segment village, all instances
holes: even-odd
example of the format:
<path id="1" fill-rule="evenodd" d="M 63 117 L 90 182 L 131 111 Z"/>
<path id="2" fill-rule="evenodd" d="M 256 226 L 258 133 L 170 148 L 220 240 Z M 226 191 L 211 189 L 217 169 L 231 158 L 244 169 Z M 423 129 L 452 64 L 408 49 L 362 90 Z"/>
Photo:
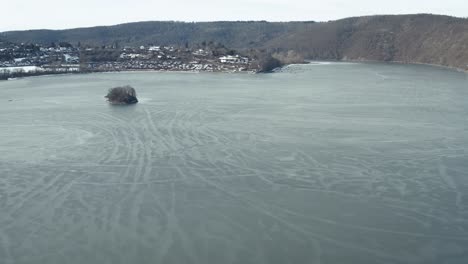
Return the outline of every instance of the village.
<path id="1" fill-rule="evenodd" d="M 27 76 L 47 74 L 128 71 L 184 71 L 207 72 L 255 72 L 254 59 L 228 49 L 221 45 L 215 46 L 199 45 L 194 48 L 189 47 L 161 46 L 153 45 L 134 47 L 127 46 L 122 48 L 114 46 L 116 45 L 95 47 L 89 46 L 82 47 L 81 45 L 76 46 L 63 42 L 46 46 L 35 44 L 16 44 L 0 42 L 0 79 L 4 79 Z"/>
<path id="2" fill-rule="evenodd" d="M 247 57 L 236 54 L 223 54 L 219 56 L 215 56 L 212 51 L 204 49 L 198 49 L 178 48 L 171 46 L 141 46 L 137 48 L 125 47 L 116 60 L 110 59 L 102 61 L 91 59 L 85 66 L 85 70 L 98 71 L 111 71 L 134 70 L 149 70 L 172 71 L 196 71 L 219 72 L 239 72 L 252 70 L 251 64 L 251 60 Z"/>

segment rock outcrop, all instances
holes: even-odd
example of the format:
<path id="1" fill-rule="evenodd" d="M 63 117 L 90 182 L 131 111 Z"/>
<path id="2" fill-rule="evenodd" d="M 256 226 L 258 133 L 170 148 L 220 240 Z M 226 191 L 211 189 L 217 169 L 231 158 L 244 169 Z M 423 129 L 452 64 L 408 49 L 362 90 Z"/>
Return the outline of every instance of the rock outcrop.
<path id="1" fill-rule="evenodd" d="M 112 104 L 133 104 L 138 103 L 138 100 L 136 96 L 136 92 L 134 88 L 130 86 L 124 86 L 122 87 L 117 87 L 109 89 L 109 90 L 108 94 L 104 97 Z"/>

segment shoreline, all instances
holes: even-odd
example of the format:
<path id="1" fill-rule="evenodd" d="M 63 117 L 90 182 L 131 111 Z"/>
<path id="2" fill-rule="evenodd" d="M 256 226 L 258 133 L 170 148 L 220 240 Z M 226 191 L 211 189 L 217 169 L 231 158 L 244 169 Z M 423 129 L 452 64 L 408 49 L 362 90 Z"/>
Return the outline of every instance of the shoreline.
<path id="1" fill-rule="evenodd" d="M 345 59 L 339 60 L 312 60 L 308 59 L 303 63 L 295 63 L 287 64 L 277 69 L 281 69 L 280 70 L 289 66 L 299 65 L 316 64 L 325 63 L 323 64 L 332 63 L 352 63 L 357 64 L 374 63 L 383 65 L 387 64 L 404 65 L 411 65 L 428 66 L 447 70 L 457 72 L 468 74 L 468 68 L 466 69 L 450 66 L 441 65 L 437 64 L 423 63 L 414 62 L 394 61 L 389 61 L 367 60 L 352 60 L 348 59 L 344 60 Z M 273 73 L 279 72 L 281 71 L 273 71 Z"/>
<path id="2" fill-rule="evenodd" d="M 8 77 L 5 79 L 0 79 L 0 83 L 2 81 L 7 81 L 23 79 L 27 78 L 38 77 L 48 76 L 63 75 L 82 74 L 86 73 L 84 72 L 59 72 L 53 73 L 49 72 L 39 73 L 35 72 L 37 73 L 27 74 L 22 75 L 24 76 L 14 76 Z"/>
<path id="3" fill-rule="evenodd" d="M 394 61 L 388 61 L 368 60 L 363 60 L 365 59 L 357 60 L 344 59 L 340 60 L 336 60 L 335 62 L 343 62 L 364 63 L 376 63 L 387 64 L 408 65 L 419 65 L 428 66 L 446 69 L 449 70 L 458 72 L 462 72 L 468 74 L 468 68 L 466 69 L 452 66 L 448 66 L 444 65 L 427 63 L 417 62 Z"/>
<path id="4" fill-rule="evenodd" d="M 201 73 L 220 73 L 239 74 L 247 74 L 256 73 L 253 71 L 198 71 L 170 70 L 163 70 L 143 69 L 144 70 L 136 69 L 137 70 L 127 69 L 129 70 L 113 71 L 105 71 L 87 72 L 90 73 L 136 73 L 140 72 L 167 73 L 192 73 L 196 74 Z"/>
<path id="5" fill-rule="evenodd" d="M 195 74 L 206 73 L 215 73 L 238 74 L 258 74 L 260 73 L 251 70 L 249 71 L 195 71 L 173 70 L 140 69 L 125 69 L 127 70 L 111 71 L 94 71 L 72 72 L 63 72 L 38 74 L 37 72 L 30 75 L 26 74 L 23 76 L 17 77 L 13 76 L 6 79 L 0 79 L 0 81 L 9 81 L 35 77 L 41 77 L 61 75 L 91 74 L 98 73 L 104 73 L 108 74 L 117 73 L 138 73 L 142 72 L 153 73 L 191 73 Z M 278 68 L 279 70 L 271 72 L 274 73 L 281 72 L 281 69 L 291 66 L 296 65 L 305 65 L 313 63 L 324 62 L 347 63 L 372 63 L 385 64 L 408 65 L 418 65 L 435 67 L 452 71 L 468 74 L 468 69 L 466 69 L 450 66 L 435 64 L 415 62 L 393 61 L 362 60 L 364 59 L 357 60 L 343 59 L 341 60 L 307 60 L 303 63 L 296 63 L 286 64 Z"/>
<path id="6" fill-rule="evenodd" d="M 468 74 L 468 67 L 467 69 L 450 66 L 435 64 L 427 63 L 423 63 L 411 62 L 409 63 L 401 61 L 392 61 L 388 63 L 392 63 L 404 65 L 422 65 L 436 67 L 454 71 L 466 73 Z"/>
<path id="7" fill-rule="evenodd" d="M 128 70 L 110 71 L 93 71 L 71 72 L 62 72 L 52 73 L 50 72 L 42 74 L 37 72 L 30 75 L 26 74 L 23 76 L 13 76 L 6 79 L 0 79 L 0 81 L 7 81 L 18 80 L 27 78 L 40 77 L 52 76 L 61 75 L 75 75 L 88 74 L 103 73 L 107 74 L 118 73 L 137 73 L 141 72 L 154 73 L 192 73 L 196 74 L 201 73 L 215 73 L 238 74 L 256 74 L 256 71 L 194 71 L 174 70 L 170 70 L 142 69 L 144 70 L 137 69 L 133 70 L 129 68 Z"/>

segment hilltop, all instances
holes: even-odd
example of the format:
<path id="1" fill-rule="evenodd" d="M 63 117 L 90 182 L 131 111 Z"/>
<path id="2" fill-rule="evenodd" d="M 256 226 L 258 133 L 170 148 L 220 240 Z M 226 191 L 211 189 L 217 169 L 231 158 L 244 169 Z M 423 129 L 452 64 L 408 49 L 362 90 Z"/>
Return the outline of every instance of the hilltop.
<path id="1" fill-rule="evenodd" d="M 294 55 L 309 59 L 332 60 L 387 61 L 435 64 L 468 70 L 468 19 L 426 14 L 415 15 L 389 15 L 347 18 L 341 20 L 325 22 L 275 22 L 257 21 L 235 22 L 201 22 L 197 23 L 177 22 L 141 22 L 99 27 L 62 30 L 38 30 L 3 32 L 0 37 L 7 41 L 18 43 L 40 43 L 45 44 L 64 41 L 79 45 L 103 45 L 130 46 L 154 44 L 159 45 L 188 45 L 194 43 L 211 42 L 220 43 L 234 49 L 243 50 L 257 49 L 275 53 L 280 57 L 286 57 L 294 50 Z"/>

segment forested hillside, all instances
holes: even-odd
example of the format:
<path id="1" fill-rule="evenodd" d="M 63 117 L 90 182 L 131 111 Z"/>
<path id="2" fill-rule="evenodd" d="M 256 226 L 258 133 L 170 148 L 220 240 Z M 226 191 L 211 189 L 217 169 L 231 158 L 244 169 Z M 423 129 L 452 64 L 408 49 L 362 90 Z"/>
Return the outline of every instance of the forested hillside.
<path id="1" fill-rule="evenodd" d="M 264 49 L 268 51 L 285 54 L 289 51 L 309 59 L 395 61 L 413 63 L 427 63 L 468 69 L 468 19 L 422 14 L 416 15 L 376 16 L 351 18 L 328 22 L 267 22 L 263 21 L 253 22 L 210 22 L 196 23 L 174 22 L 142 22 L 103 27 L 86 28 L 63 30 L 40 30 L 7 32 L 1 33 L 0 37 L 12 42 L 35 43 L 47 43 L 64 41 L 84 45 L 145 45 L 149 44 L 166 45 L 182 45 L 206 42 L 220 43 L 235 49 Z"/>
<path id="2" fill-rule="evenodd" d="M 150 44 L 169 45 L 184 45 L 187 43 L 198 43 L 211 41 L 229 45 L 232 48 L 236 48 L 257 47 L 270 40 L 305 28 L 314 22 L 304 22 L 274 23 L 262 21 L 255 22 L 203 22 L 197 23 L 175 22 L 140 22 L 109 26 L 63 30 L 38 30 L 5 32 L 0 35 L 12 42 L 31 42 L 43 44 L 48 44 L 52 42 L 56 42 L 65 41 L 76 44 L 80 42 L 83 45 L 142 45 Z"/>
<path id="3" fill-rule="evenodd" d="M 425 15 L 401 15 L 399 16 L 379 16 L 350 18 L 327 23 L 317 23 L 310 27 L 281 36 L 268 42 L 266 46 L 273 49 L 294 50 L 311 59 L 356 60 L 393 61 L 409 63 L 426 63 L 468 69 L 468 19 L 457 18 L 445 16 Z"/>

